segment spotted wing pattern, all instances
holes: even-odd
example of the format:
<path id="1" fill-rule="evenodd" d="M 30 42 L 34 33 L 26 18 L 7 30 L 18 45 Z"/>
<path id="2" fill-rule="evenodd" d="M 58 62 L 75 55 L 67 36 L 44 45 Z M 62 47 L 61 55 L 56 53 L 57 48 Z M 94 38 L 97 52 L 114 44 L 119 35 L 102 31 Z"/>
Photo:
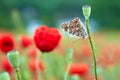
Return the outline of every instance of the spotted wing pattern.
<path id="1" fill-rule="evenodd" d="M 87 37 L 87 33 L 82 22 L 81 22 L 80 18 L 76 17 L 78 18 L 74 18 L 72 21 L 63 23 L 64 24 L 61 24 L 62 29 L 67 32 L 68 32 L 73 35 L 75 35 L 81 38 L 85 39 Z"/>

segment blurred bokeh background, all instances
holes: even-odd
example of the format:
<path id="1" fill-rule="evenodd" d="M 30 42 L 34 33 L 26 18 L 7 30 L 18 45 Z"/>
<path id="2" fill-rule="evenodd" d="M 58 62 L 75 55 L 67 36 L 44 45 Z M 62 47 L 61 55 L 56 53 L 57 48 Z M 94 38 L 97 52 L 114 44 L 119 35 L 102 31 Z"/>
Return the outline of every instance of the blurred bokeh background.
<path id="1" fill-rule="evenodd" d="M 68 0 L 0 0 L 0 34 L 3 32 L 8 32 L 12 33 L 16 41 L 16 47 L 15 48 L 19 50 L 22 54 L 23 59 L 25 55 L 25 59 L 27 57 L 28 61 L 32 58 L 27 56 L 31 56 L 36 55 L 37 52 L 35 52 L 36 48 L 34 44 L 32 44 L 29 48 L 25 48 L 21 47 L 22 42 L 21 35 L 27 35 L 25 36 L 30 37 L 30 41 L 29 41 L 29 37 L 28 39 L 28 41 L 24 40 L 26 41 L 28 45 L 31 40 L 33 41 L 33 36 L 35 29 L 39 26 L 44 24 L 50 27 L 55 27 L 60 28 L 61 23 L 72 20 L 72 19 L 76 17 L 80 17 L 81 21 L 85 23 L 83 14 L 82 13 L 82 6 L 86 4 L 90 5 L 92 8 L 89 25 L 90 25 L 90 29 L 92 33 L 93 42 L 95 46 L 95 50 L 97 58 L 98 70 L 98 74 L 100 78 L 100 80 L 119 80 L 120 72 L 120 41 L 119 33 L 120 27 L 120 0 Z M 60 78 L 56 79 L 49 79 L 52 80 L 63 80 L 64 70 L 64 69 L 66 65 L 64 59 L 67 48 L 71 48 L 74 50 L 73 63 L 76 62 L 80 63 L 82 62 L 88 64 L 88 65 L 90 69 L 88 73 L 90 77 L 86 76 L 90 79 L 80 79 L 83 80 L 94 80 L 93 64 L 90 47 L 89 44 L 88 39 L 82 40 L 78 38 L 74 38 L 67 35 L 64 35 L 67 33 L 63 34 L 62 35 L 62 39 L 58 47 L 58 48 L 52 52 L 56 54 L 49 55 L 48 57 L 50 56 L 51 63 L 47 63 L 50 65 L 55 65 L 56 66 L 52 66 L 54 76 L 61 74 L 62 74 L 62 79 Z M 29 69 L 23 68 L 26 66 L 29 67 L 29 65 L 25 63 L 25 66 L 24 63 L 23 62 L 22 69 L 22 73 L 23 79 L 21 80 L 36 80 L 32 72 L 30 73 Z M 0 71 L 5 71 L 1 66 L 5 64 L 1 63 L 0 64 Z M 6 55 L 0 54 L 0 59 L 2 62 L 3 56 L 7 56 Z M 30 63 L 30 68 L 31 70 L 31 65 L 36 64 L 31 62 Z M 35 49 L 31 53 L 32 48 Z M 34 71 L 34 67 L 32 66 L 33 71 Z M 7 64 L 6 62 L 5 66 L 5 68 Z M 58 69 L 58 65 L 60 69 L 58 70 Z M 59 71 L 57 73 L 56 70 L 57 70 Z M 61 31 L 60 29 L 61 33 L 64 33 Z M 8 70 L 8 65 L 7 68 Z M 14 76 L 13 79 L 14 80 Z"/>
<path id="2" fill-rule="evenodd" d="M 119 25 L 120 17 L 120 4 L 119 6 L 120 1 L 118 0 L 111 1 L 105 0 L 101 0 L 97 1 L 93 0 L 49 0 L 15 0 L 0 0 L 0 30 L 3 29 L 12 30 L 12 31 L 16 30 L 25 32 L 25 30 L 30 31 L 28 30 L 33 30 L 33 28 L 39 25 L 44 24 L 45 24 L 52 27 L 58 27 L 63 21 L 71 19 L 75 17 L 80 17 L 83 22 L 84 20 L 81 7 L 86 4 L 87 4 L 91 5 L 92 9 L 92 13 L 90 19 L 90 23 L 94 30 L 95 29 L 110 30 L 118 30 L 120 29 Z"/>

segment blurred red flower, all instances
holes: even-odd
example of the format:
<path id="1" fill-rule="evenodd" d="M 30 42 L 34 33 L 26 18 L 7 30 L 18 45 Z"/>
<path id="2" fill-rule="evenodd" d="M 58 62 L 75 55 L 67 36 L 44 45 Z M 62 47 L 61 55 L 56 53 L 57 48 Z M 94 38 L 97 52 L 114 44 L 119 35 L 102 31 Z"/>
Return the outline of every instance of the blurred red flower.
<path id="1" fill-rule="evenodd" d="M 89 68 L 88 64 L 84 63 L 73 63 L 72 65 L 71 63 L 70 70 L 70 74 L 73 75 L 78 75 L 82 77 L 87 75 L 89 72 Z"/>
<path id="2" fill-rule="evenodd" d="M 83 46 L 81 49 L 81 52 L 83 57 L 90 57 L 92 53 L 91 54 L 91 50 L 90 47 L 86 45 L 87 46 Z"/>
<path id="3" fill-rule="evenodd" d="M 118 64 L 120 59 L 120 51 L 119 46 L 115 45 L 111 44 L 113 45 L 107 45 L 102 47 L 99 52 L 100 52 L 98 59 L 99 63 L 99 65 L 105 68 L 107 68 L 114 65 Z"/>
<path id="4" fill-rule="evenodd" d="M 31 72 L 34 73 L 38 70 L 38 69 L 41 71 L 43 71 L 44 68 L 43 67 L 42 61 L 39 61 L 38 64 L 39 62 L 38 67 L 38 68 L 37 70 L 37 61 L 35 59 L 31 59 L 28 63 L 28 66 Z"/>
<path id="5" fill-rule="evenodd" d="M 14 49 L 15 45 L 14 39 L 12 35 L 7 33 L 4 33 L 0 35 L 0 50 L 6 53 L 9 51 Z"/>
<path id="6" fill-rule="evenodd" d="M 29 58 L 34 58 L 35 59 L 36 58 L 38 53 L 37 54 L 37 49 L 33 47 L 31 47 L 27 49 L 27 54 Z"/>
<path id="7" fill-rule="evenodd" d="M 56 47 L 58 44 L 61 38 L 61 36 L 57 28 L 48 28 L 48 27 L 44 25 L 39 27 L 36 29 L 34 36 L 34 39 L 35 43 L 39 50 L 41 50 L 43 52 L 49 52 L 53 50 L 55 47 L 56 49 Z"/>
<path id="8" fill-rule="evenodd" d="M 23 35 L 20 37 L 20 42 L 21 46 L 25 48 L 31 45 L 32 44 L 32 40 L 29 36 Z"/>
<path id="9" fill-rule="evenodd" d="M 10 73 L 12 73 L 13 69 L 8 60 L 5 56 L 1 61 L 1 66 L 2 70 L 4 70 Z"/>

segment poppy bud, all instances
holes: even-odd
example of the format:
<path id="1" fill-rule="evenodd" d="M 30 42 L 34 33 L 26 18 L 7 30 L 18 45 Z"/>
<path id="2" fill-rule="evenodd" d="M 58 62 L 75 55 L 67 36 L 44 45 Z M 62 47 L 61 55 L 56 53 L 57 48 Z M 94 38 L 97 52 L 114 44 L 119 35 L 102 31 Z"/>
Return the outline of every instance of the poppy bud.
<path id="1" fill-rule="evenodd" d="M 0 73 L 0 80 L 10 80 L 10 77 L 8 73 L 6 72 L 2 72 L 4 73 Z"/>
<path id="2" fill-rule="evenodd" d="M 85 5 L 82 7 L 83 13 L 83 14 L 85 17 L 85 19 L 88 19 L 90 15 L 91 11 L 91 7 L 89 5 Z"/>
<path id="3" fill-rule="evenodd" d="M 17 50 L 11 50 L 13 51 L 9 51 L 7 55 L 9 62 L 14 68 L 18 68 L 20 64 L 20 60 L 19 53 Z"/>
<path id="4" fill-rule="evenodd" d="M 80 80 L 78 75 L 74 75 L 70 77 L 70 80 Z"/>

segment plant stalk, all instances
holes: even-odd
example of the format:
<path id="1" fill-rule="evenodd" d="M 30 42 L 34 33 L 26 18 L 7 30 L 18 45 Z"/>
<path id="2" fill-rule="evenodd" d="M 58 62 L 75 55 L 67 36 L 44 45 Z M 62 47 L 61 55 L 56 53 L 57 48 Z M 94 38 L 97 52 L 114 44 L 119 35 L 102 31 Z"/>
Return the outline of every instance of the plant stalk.
<path id="1" fill-rule="evenodd" d="M 72 63 L 69 63 L 67 67 L 66 74 L 65 72 L 64 80 L 67 80 L 68 72 L 69 74 L 70 64 Z"/>
<path id="2" fill-rule="evenodd" d="M 45 80 L 48 80 L 48 77 L 46 73 L 46 70 L 44 62 L 43 63 L 43 69 L 44 67 L 43 73 Z M 47 53 L 42 53 L 42 61 L 46 60 L 44 59 L 46 55 L 45 54 Z"/>
<path id="3" fill-rule="evenodd" d="M 20 80 L 21 80 L 21 76 L 19 68 L 16 68 L 15 71 L 16 71 L 17 79 Z"/>
<path id="4" fill-rule="evenodd" d="M 67 68 L 66 72 L 64 76 L 64 80 L 67 80 L 68 79 L 69 69 L 70 71 L 70 66 L 72 62 L 73 49 L 69 48 L 67 50 L 67 55 L 66 56 L 67 60 L 66 58 L 67 64 Z"/>
<path id="5" fill-rule="evenodd" d="M 90 34 L 89 25 L 88 27 L 89 19 L 85 19 L 87 32 L 89 40 L 90 45 L 92 50 L 92 52 L 94 63 L 94 67 L 95 79 L 98 80 L 97 75 L 97 70 L 96 57 L 94 49 L 94 44 L 93 46 L 92 39 Z"/>
<path id="6" fill-rule="evenodd" d="M 39 62 L 40 58 L 39 60 L 40 54 L 41 53 L 38 53 L 36 58 L 36 62 L 37 74 L 37 79 L 40 80 L 41 80 L 42 76 L 41 78 L 41 73 L 39 69 Z"/>

